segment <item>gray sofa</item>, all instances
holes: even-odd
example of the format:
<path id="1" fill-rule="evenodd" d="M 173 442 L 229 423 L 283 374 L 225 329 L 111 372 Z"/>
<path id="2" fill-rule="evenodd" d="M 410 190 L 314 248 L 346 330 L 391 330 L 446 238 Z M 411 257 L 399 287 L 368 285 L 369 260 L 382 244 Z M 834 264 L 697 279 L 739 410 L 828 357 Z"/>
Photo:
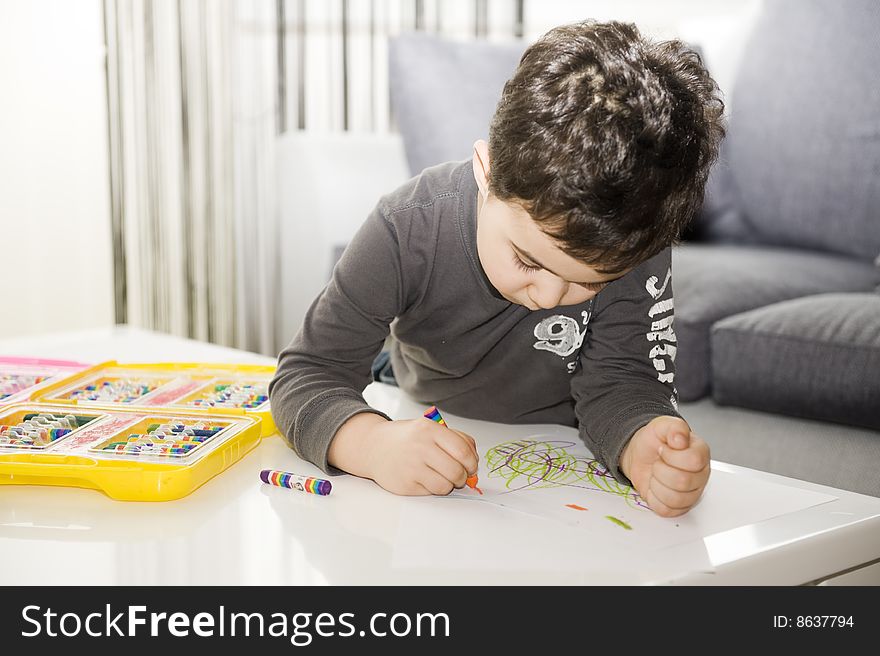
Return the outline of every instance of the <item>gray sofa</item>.
<path id="1" fill-rule="evenodd" d="M 880 59 L 876 34 L 880 25 L 880 6 L 872 0 L 767 0 L 747 42 L 733 88 L 728 134 L 708 185 L 704 207 L 673 256 L 678 348 L 676 379 L 684 418 L 710 443 L 714 459 L 880 497 L 880 85 L 876 85 Z M 450 42 L 421 33 L 397 36 L 389 48 L 392 103 L 412 174 L 436 162 L 469 157 L 474 139 L 483 138 L 502 86 L 516 65 L 524 45 Z"/>

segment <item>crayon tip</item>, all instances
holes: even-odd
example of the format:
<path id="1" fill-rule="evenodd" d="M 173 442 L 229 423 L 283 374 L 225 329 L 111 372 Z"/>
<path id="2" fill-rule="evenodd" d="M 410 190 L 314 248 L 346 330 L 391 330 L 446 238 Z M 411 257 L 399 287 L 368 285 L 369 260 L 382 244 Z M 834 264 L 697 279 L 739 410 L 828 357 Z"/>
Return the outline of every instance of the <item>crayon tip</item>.
<path id="1" fill-rule="evenodd" d="M 475 475 L 468 477 L 466 481 L 466 485 L 470 487 L 476 491 L 481 495 L 483 494 L 482 490 L 477 486 L 478 481 L 478 477 L 475 473 Z"/>

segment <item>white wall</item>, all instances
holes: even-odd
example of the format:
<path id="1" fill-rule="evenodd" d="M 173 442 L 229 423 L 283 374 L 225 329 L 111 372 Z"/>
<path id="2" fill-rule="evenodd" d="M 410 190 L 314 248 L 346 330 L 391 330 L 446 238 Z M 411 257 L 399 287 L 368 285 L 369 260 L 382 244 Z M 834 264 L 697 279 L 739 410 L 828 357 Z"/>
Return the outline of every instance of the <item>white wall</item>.
<path id="1" fill-rule="evenodd" d="M 0 240 L 4 272 L 0 295 L 3 319 L 0 323 L 0 338 L 103 326 L 113 322 L 112 271 L 102 5 L 101 0 L 0 0 Z"/>
<path id="2" fill-rule="evenodd" d="M 308 308 L 329 279 L 334 260 L 334 249 L 347 243 L 376 205 L 380 196 L 399 186 L 409 178 L 402 139 L 399 134 L 327 133 L 301 131 L 284 134 L 276 141 L 278 204 L 281 220 L 279 236 L 280 249 L 281 299 L 276 316 L 277 351 L 286 346 L 299 329 Z"/>

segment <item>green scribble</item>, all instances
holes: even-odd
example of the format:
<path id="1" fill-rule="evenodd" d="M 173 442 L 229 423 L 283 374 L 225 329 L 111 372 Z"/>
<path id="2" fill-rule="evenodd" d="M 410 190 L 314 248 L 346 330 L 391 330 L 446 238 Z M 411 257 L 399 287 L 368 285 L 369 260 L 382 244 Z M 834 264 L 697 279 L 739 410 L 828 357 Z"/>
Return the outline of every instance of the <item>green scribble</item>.
<path id="1" fill-rule="evenodd" d="M 490 477 L 505 479 L 505 487 L 510 491 L 528 488 L 542 488 L 568 486 L 600 491 L 621 497 L 632 507 L 647 508 L 635 490 L 631 486 L 620 484 L 598 460 L 570 455 L 566 449 L 576 444 L 570 441 L 549 441 L 517 440 L 497 445 L 487 452 L 486 457 Z"/>
<path id="2" fill-rule="evenodd" d="M 626 530 L 632 530 L 632 527 L 627 523 L 617 518 L 610 515 L 604 516 L 609 520 L 618 525 Z"/>

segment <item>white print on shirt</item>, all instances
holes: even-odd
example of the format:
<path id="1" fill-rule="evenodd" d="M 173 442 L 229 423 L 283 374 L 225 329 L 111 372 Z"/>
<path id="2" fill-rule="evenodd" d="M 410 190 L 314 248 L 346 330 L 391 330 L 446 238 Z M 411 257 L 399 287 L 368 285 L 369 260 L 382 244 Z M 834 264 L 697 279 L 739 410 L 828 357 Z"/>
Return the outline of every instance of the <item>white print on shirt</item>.
<path id="1" fill-rule="evenodd" d="M 533 345 L 535 349 L 548 351 L 556 354 L 564 358 L 579 350 L 583 343 L 586 333 L 586 327 L 582 331 L 575 319 L 564 315 L 553 315 L 542 320 L 534 329 L 534 335 L 539 341 Z M 591 311 L 587 310 L 581 312 L 582 323 L 585 327 L 589 322 L 591 315 Z M 574 373 L 577 366 L 577 360 L 565 364 L 569 373 Z"/>
<path id="2" fill-rule="evenodd" d="M 550 351 L 562 357 L 568 356 L 581 347 L 585 333 L 582 333 L 576 320 L 564 315 L 553 315 L 542 320 L 534 329 L 534 335 L 539 341 L 534 344 L 534 349 Z"/>
<path id="3" fill-rule="evenodd" d="M 674 371 L 667 372 L 667 357 L 670 364 L 674 363 L 677 348 L 675 345 L 677 341 L 673 326 L 674 320 L 674 302 L 673 297 L 661 300 L 671 279 L 672 272 L 669 268 L 661 288 L 657 288 L 658 279 L 655 275 L 648 278 L 645 285 L 646 290 L 656 302 L 651 307 L 648 312 L 648 316 L 652 319 L 651 328 L 646 337 L 649 342 L 658 342 L 650 349 L 649 356 L 653 366 L 658 373 L 658 381 L 671 384 L 674 380 Z"/>
<path id="4" fill-rule="evenodd" d="M 659 279 L 655 276 L 651 276 L 646 283 L 646 288 L 649 293 L 654 299 L 658 299 L 665 291 L 668 284 L 671 279 L 671 267 L 667 272 L 663 285 L 659 290 L 655 287 Z"/>

